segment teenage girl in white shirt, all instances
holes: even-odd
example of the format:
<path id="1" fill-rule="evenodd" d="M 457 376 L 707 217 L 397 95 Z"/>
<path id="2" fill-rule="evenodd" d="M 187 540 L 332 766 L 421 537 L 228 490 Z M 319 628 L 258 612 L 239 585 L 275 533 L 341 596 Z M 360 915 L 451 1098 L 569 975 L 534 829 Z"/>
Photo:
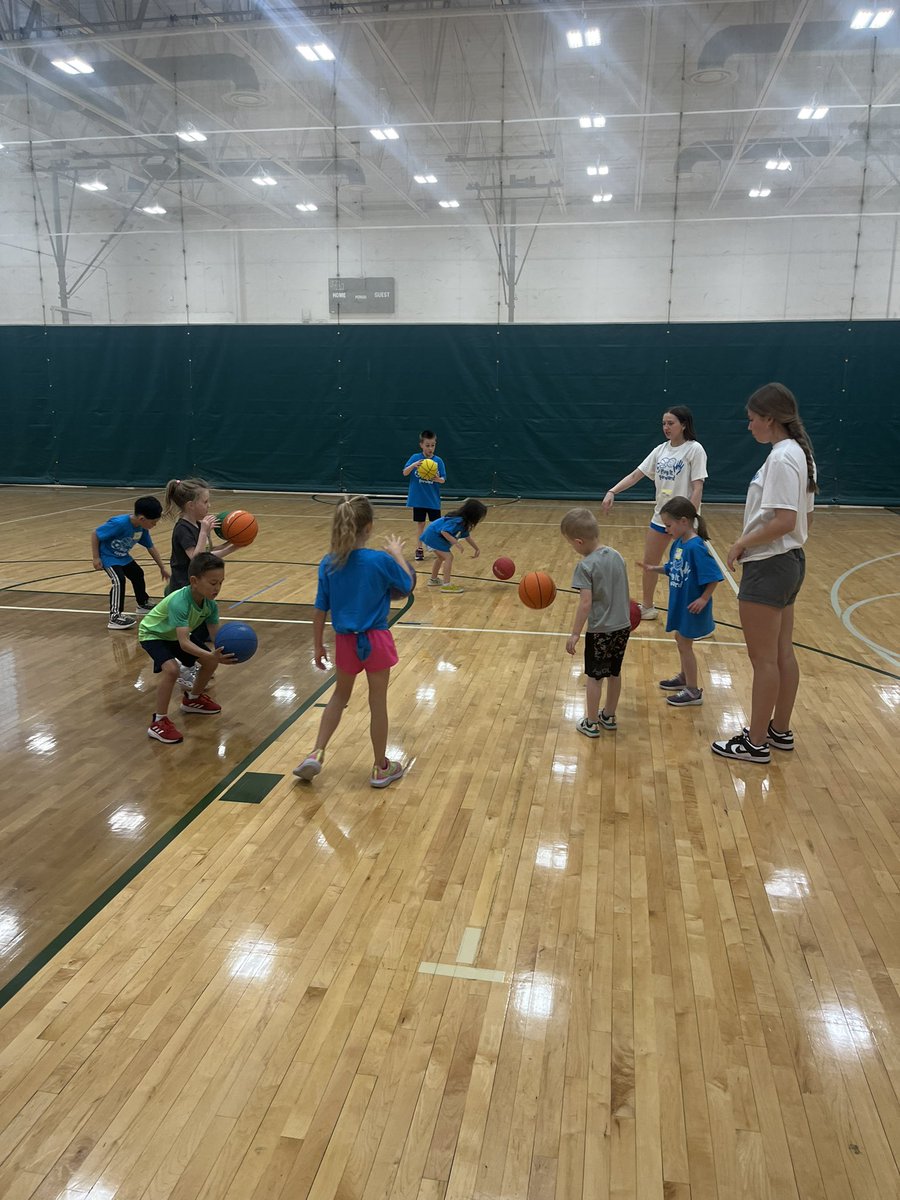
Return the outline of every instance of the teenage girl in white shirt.
<path id="1" fill-rule="evenodd" d="M 804 549 L 817 489 L 814 455 L 793 394 L 781 383 L 769 383 L 755 392 L 747 402 L 748 428 L 757 442 L 773 447 L 749 486 L 741 535 L 728 552 L 727 563 L 732 572 L 739 560 L 743 568 L 738 600 L 741 623 L 753 671 L 750 726 L 733 737 L 712 743 L 712 750 L 723 757 L 763 763 L 770 762 L 770 747 L 791 752 L 795 746 L 790 720 L 799 684 L 799 666 L 793 649 L 794 603 L 806 573 Z"/>
<path id="2" fill-rule="evenodd" d="M 675 406 L 665 411 L 661 420 L 666 441 L 658 446 L 628 475 L 607 492 L 602 502 L 603 514 L 609 514 L 616 496 L 646 477 L 655 481 L 656 503 L 646 535 L 642 562 L 649 564 L 658 564 L 670 541 L 660 514 L 661 507 L 677 495 L 688 499 L 699 513 L 704 480 L 708 477 L 706 451 L 696 439 L 691 410 L 684 406 Z M 659 616 L 654 604 L 655 591 L 659 578 L 659 572 L 645 569 L 643 573 L 641 613 L 642 620 L 653 620 Z"/>

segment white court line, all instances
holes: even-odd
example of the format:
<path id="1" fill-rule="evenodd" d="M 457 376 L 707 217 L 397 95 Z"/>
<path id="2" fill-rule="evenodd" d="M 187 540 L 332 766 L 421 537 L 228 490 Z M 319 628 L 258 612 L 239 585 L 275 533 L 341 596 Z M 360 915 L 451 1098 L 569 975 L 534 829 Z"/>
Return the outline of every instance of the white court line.
<path id="1" fill-rule="evenodd" d="M 841 606 L 839 596 L 841 586 L 849 576 L 866 566 L 900 556 L 900 550 L 860 562 L 843 573 L 832 586 L 830 597 L 833 610 L 849 633 L 868 647 L 877 655 L 895 667 L 900 667 L 900 656 L 893 650 L 874 641 L 856 629 L 852 621 L 852 614 L 862 601 L 843 610 Z"/>
<path id="2" fill-rule="evenodd" d="M 398 622 L 394 628 L 407 627 L 428 632 L 437 631 L 483 633 L 516 636 L 536 636 L 565 638 L 569 635 L 563 631 L 533 631 L 517 629 L 498 629 L 471 627 L 460 627 L 425 625 L 414 623 Z M 98 610 L 90 610 L 37 606 L 5 605 L 0 602 L 0 611 L 22 611 L 108 616 L 108 609 Z M 249 624 L 268 623 L 298 625 L 313 625 L 312 619 L 269 618 L 253 617 L 244 619 Z M 732 646 L 744 647 L 744 642 L 728 642 L 703 640 L 695 644 L 727 647 Z M 665 637 L 632 636 L 635 641 L 661 642 L 671 644 L 673 639 Z"/>
<path id="3" fill-rule="evenodd" d="M 457 963 L 469 965 L 474 964 L 482 934 L 482 927 L 466 927 L 461 940 L 456 959 Z"/>
<path id="4" fill-rule="evenodd" d="M 506 972 L 470 966 L 452 966 L 443 964 L 427 962 L 421 962 L 418 969 L 420 973 L 456 978 L 497 983 L 504 983 L 507 979 Z"/>
<path id="5" fill-rule="evenodd" d="M 722 562 L 711 541 L 706 541 L 706 545 L 726 579 L 731 586 L 736 597 L 739 593 L 739 589 L 733 574 L 728 568 L 726 564 Z"/>
<path id="6" fill-rule="evenodd" d="M 6 525 L 29 520 L 34 520 L 57 515 L 66 515 L 72 512 L 85 510 L 100 507 L 104 507 L 111 503 L 119 503 L 115 500 L 105 499 L 92 504 L 70 507 L 65 509 L 18 517 L 0 521 L 0 525 Z"/>

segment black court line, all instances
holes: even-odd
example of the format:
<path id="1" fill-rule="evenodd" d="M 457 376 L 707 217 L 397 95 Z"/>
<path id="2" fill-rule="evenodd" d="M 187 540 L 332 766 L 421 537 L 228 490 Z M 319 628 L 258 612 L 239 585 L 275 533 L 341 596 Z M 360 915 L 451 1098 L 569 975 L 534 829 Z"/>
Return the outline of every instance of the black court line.
<path id="1" fill-rule="evenodd" d="M 239 763 L 216 784 L 164 834 L 22 968 L 0 991 L 0 1009 L 4 1006 L 150 864 L 166 848 L 186 829 L 255 761 L 333 685 L 335 677 L 332 672 L 318 689 L 314 691 Z M 407 603 L 389 622 L 390 627 L 415 603 L 411 593 L 407 598 Z"/>

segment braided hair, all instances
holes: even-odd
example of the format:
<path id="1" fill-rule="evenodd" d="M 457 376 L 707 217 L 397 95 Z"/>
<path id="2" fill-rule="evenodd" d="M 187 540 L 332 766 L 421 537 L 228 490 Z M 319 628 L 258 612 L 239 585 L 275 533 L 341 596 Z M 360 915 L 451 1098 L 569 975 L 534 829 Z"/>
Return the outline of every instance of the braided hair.
<path id="1" fill-rule="evenodd" d="M 804 453 L 807 462 L 808 478 L 807 491 L 817 494 L 819 490 L 816 480 L 816 472 L 812 445 L 800 416 L 796 399 L 791 391 L 781 383 L 774 382 L 765 385 L 752 394 L 747 403 L 748 410 L 761 416 L 768 417 L 783 426 L 788 436 L 797 442 Z"/>

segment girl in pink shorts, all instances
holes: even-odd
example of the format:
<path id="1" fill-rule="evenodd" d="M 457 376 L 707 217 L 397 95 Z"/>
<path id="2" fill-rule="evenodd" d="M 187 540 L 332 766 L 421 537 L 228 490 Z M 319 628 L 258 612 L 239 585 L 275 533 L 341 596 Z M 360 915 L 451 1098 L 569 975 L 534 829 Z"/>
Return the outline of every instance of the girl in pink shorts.
<path id="1" fill-rule="evenodd" d="M 320 561 L 313 627 L 316 667 L 327 670 L 324 636 L 326 615 L 330 612 L 335 635 L 335 689 L 322 717 L 314 750 L 294 769 L 294 776 L 311 781 L 322 769 L 325 748 L 338 726 L 351 695 L 357 675 L 366 671 L 371 719 L 370 730 L 375 762 L 369 781 L 372 787 L 383 788 L 403 775 L 403 764 L 385 758 L 388 733 L 387 692 L 391 669 L 399 660 L 387 623 L 392 590 L 406 596 L 416 583 L 413 568 L 403 559 L 403 542 L 395 536 L 387 537 L 384 550 L 372 550 L 365 546 L 372 533 L 374 514 L 371 504 L 363 497 L 353 497 L 338 503 L 333 522 L 330 552 Z"/>

